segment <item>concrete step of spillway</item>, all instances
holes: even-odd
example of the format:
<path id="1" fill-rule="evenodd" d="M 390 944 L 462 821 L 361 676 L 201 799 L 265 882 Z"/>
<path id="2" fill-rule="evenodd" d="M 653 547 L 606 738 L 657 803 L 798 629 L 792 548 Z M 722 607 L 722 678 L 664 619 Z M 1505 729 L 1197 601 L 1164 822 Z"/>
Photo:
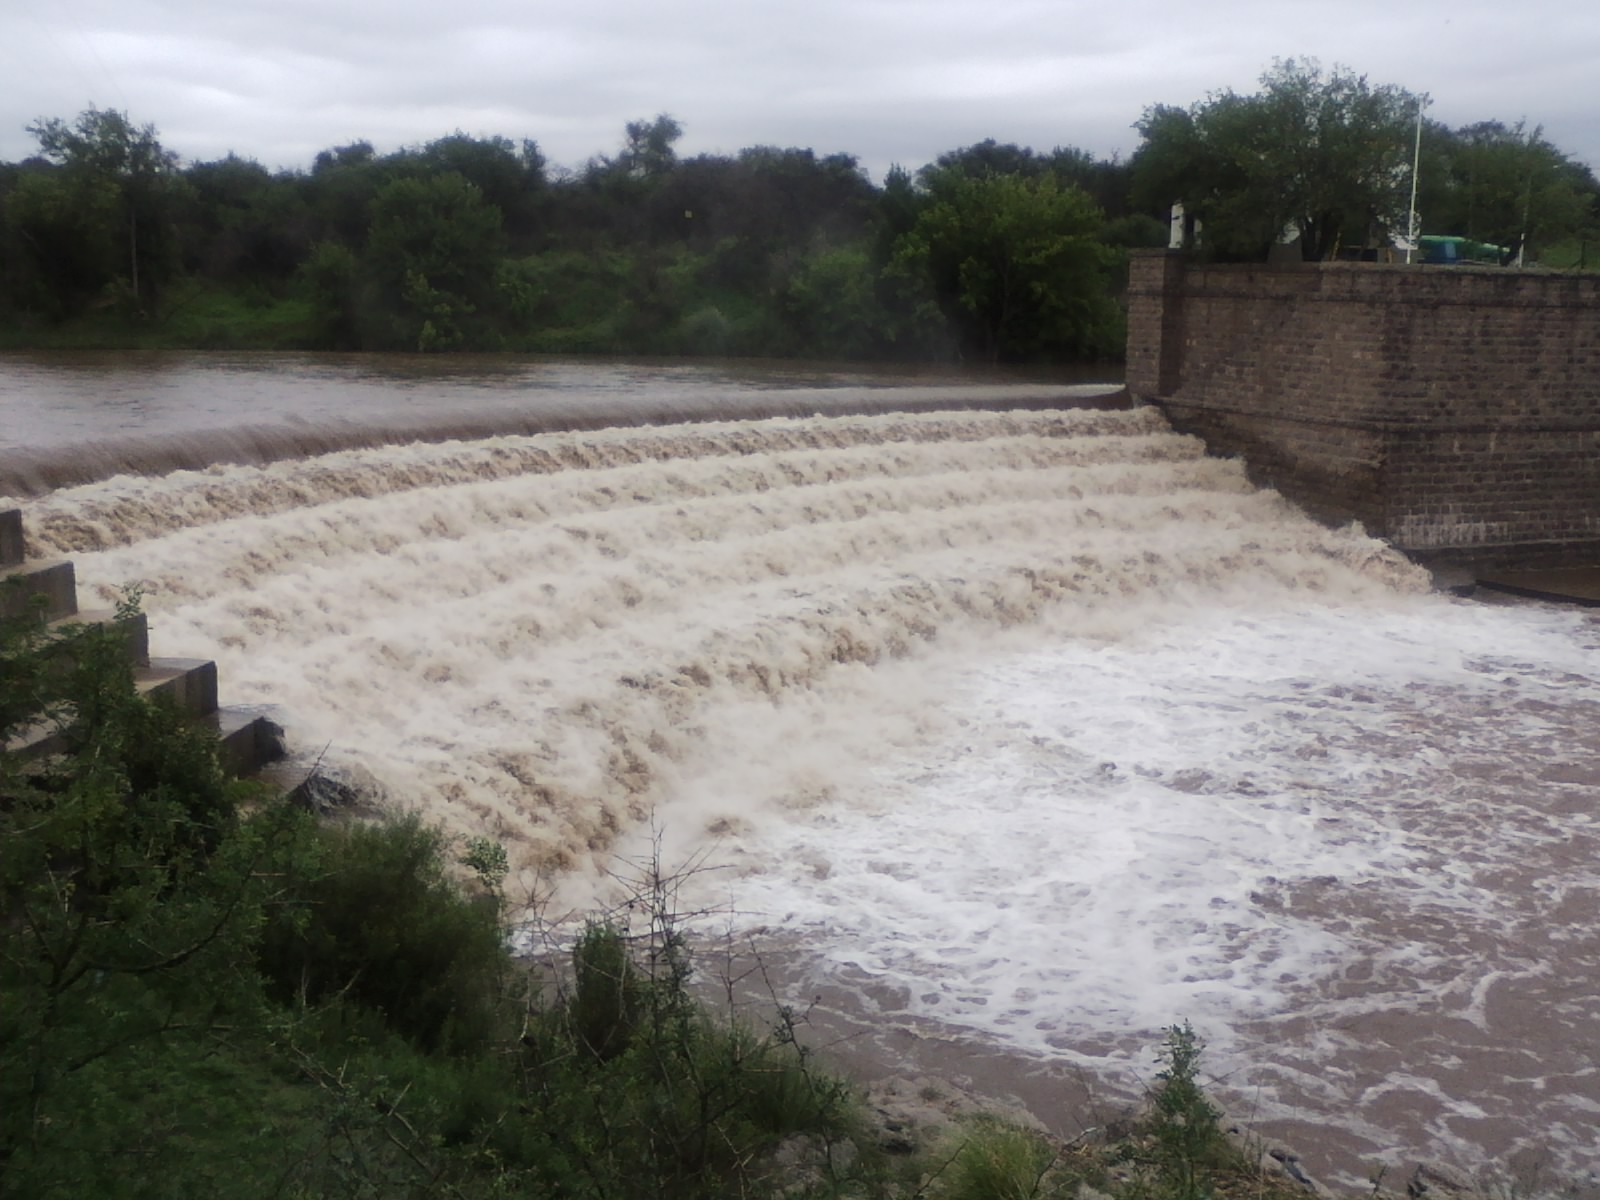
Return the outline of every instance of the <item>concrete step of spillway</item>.
<path id="1" fill-rule="evenodd" d="M 133 681 L 136 693 L 147 698 L 161 698 L 193 717 L 200 719 L 208 718 L 218 710 L 216 664 L 208 660 L 168 658 L 134 660 Z M 68 745 L 71 714 L 65 712 L 58 717 L 42 717 L 9 737 L 4 745 L 7 752 L 26 758 L 36 758 L 64 751 Z"/>
<path id="2" fill-rule="evenodd" d="M 70 561 L 57 560 L 53 561 L 24 562 L 0 567 L 0 618 L 35 617 L 42 622 L 73 615 L 77 612 L 75 569 Z"/>
<path id="3" fill-rule="evenodd" d="M 258 775 L 266 765 L 283 757 L 282 731 L 259 709 L 220 706 L 217 665 L 211 660 L 150 656 L 148 619 L 142 613 L 119 620 L 114 610 L 79 610 L 74 565 L 68 560 L 31 560 L 28 556 L 20 510 L 0 511 L 0 620 L 36 621 L 47 635 L 60 640 L 64 661 L 71 655 L 71 636 L 76 630 L 93 627 L 115 628 L 123 643 L 122 652 L 132 668 L 135 689 L 141 696 L 165 700 L 210 728 L 218 738 L 219 758 L 228 774 L 243 777 Z M 41 759 L 63 751 L 68 745 L 71 713 L 45 714 L 7 736 L 4 750 L 25 759 Z"/>
<path id="4" fill-rule="evenodd" d="M 154 658 L 145 666 L 134 668 L 135 689 L 146 698 L 162 697 L 179 709 L 196 717 L 204 717 L 218 711 L 218 676 L 215 662 L 208 660 L 181 658 Z"/>
<path id="5" fill-rule="evenodd" d="M 51 633 L 67 635 L 80 627 L 116 628 L 123 639 L 123 654 L 135 668 L 148 666 L 150 662 L 148 617 L 142 612 L 120 618 L 114 609 L 91 609 L 49 622 L 48 628 Z"/>

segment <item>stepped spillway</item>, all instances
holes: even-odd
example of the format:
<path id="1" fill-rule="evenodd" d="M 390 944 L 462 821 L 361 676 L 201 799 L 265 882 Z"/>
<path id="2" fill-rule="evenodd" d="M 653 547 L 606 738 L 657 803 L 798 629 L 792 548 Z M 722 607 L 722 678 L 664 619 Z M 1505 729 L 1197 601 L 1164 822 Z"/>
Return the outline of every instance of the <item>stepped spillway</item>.
<path id="1" fill-rule="evenodd" d="M 1422 588 L 1425 577 L 1370 541 L 1313 526 L 1272 495 L 1248 487 L 1237 465 L 1206 458 L 1197 442 L 1171 434 L 1151 412 L 884 415 L 573 433 L 351 452 L 263 467 L 224 467 L 58 492 L 28 509 L 36 544 L 77 558 L 84 583 L 105 597 L 137 580 L 165 650 L 214 654 L 244 700 L 276 702 L 295 741 L 326 749 L 329 763 L 356 758 L 393 792 L 457 829 L 501 837 L 523 867 L 575 867 L 646 815 L 696 757 L 708 708 L 769 707 L 824 687 L 842 667 L 906 657 L 927 646 L 1034 621 L 1047 610 L 1114 611 L 1134 597 L 1190 603 L 1196 594 L 1259 590 L 1336 595 Z"/>

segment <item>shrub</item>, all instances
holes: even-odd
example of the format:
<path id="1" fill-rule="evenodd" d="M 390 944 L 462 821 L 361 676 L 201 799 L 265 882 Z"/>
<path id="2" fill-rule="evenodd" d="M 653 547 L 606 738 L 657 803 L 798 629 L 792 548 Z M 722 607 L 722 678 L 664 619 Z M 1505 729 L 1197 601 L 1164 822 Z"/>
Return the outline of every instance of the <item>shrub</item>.
<path id="1" fill-rule="evenodd" d="M 632 961 L 622 931 L 609 922 L 590 922 L 573 949 L 574 991 L 566 1006 L 570 1027 L 579 1045 L 602 1063 L 617 1056 L 628 1048 L 640 1019 L 643 982 Z"/>
<path id="2" fill-rule="evenodd" d="M 314 1005 L 340 996 L 382 1015 L 388 1026 L 425 1049 L 458 1054 L 485 1046 L 495 1035 L 508 960 L 494 898 L 468 896 L 447 874 L 446 837 L 413 816 L 377 825 L 354 825 L 321 830 L 284 911 L 265 931 L 261 953 L 261 967 L 277 997 Z"/>
<path id="3" fill-rule="evenodd" d="M 1207 1099 L 1199 1083 L 1199 1066 L 1204 1044 L 1187 1022 L 1169 1027 L 1161 1057 L 1164 1067 L 1158 1074 L 1159 1085 L 1153 1096 L 1149 1129 L 1154 1143 L 1155 1165 L 1175 1200 L 1202 1200 L 1212 1194 L 1212 1172 L 1225 1164 L 1230 1150 L 1219 1125 L 1220 1111 Z"/>
<path id="4" fill-rule="evenodd" d="M 1059 1156 L 1046 1140 L 1031 1131 L 990 1119 L 978 1119 L 963 1130 L 963 1140 L 935 1182 L 936 1194 L 944 1200 L 1026 1200 L 1059 1194 L 1062 1190 L 1046 1180 Z"/>

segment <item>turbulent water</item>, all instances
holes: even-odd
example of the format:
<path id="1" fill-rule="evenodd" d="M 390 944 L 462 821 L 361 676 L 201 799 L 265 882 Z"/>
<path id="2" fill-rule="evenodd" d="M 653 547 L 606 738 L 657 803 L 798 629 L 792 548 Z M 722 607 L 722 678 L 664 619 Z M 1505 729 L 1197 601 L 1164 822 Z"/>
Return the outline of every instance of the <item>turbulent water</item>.
<path id="1" fill-rule="evenodd" d="M 532 435 L 361 450 L 60 488 L 23 506 L 34 549 L 74 556 L 84 592 L 109 599 L 128 581 L 142 585 L 156 653 L 217 658 L 229 701 L 271 704 L 300 751 L 363 774 L 453 829 L 501 838 L 529 891 L 553 884 L 574 901 L 607 890 L 606 869 L 657 838 L 668 862 L 699 862 L 689 899 L 783 942 L 800 960 L 796 987 L 825 981 L 889 1023 L 956 1032 L 1017 1053 L 1105 1070 L 1145 1072 L 1158 1029 L 1186 1017 L 1207 1039 L 1231 1103 L 1272 1131 L 1331 1125 L 1302 1151 L 1331 1175 L 1359 1183 L 1366 1161 L 1441 1159 L 1474 1169 L 1542 1156 L 1569 1180 L 1597 1164 L 1600 1120 L 1600 624 L 1574 611 L 1471 603 L 1428 592 L 1426 575 L 1356 530 L 1327 531 L 1145 412 L 1019 411 L 820 416 Z"/>

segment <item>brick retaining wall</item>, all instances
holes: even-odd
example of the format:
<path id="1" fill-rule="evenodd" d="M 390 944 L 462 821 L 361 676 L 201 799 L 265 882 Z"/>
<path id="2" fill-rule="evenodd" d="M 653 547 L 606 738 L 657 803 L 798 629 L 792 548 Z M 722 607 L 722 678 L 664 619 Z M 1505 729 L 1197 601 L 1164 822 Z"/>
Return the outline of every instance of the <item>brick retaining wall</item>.
<path id="1" fill-rule="evenodd" d="M 1203 437 L 1214 453 L 1243 455 L 1253 475 L 1328 519 L 1360 519 L 1371 531 L 1419 557 L 1485 567 L 1600 565 L 1600 276 L 1538 271 L 1335 263 L 1280 266 L 1194 264 L 1174 252 L 1135 253 L 1129 288 L 1128 390 L 1136 399 L 1159 404 L 1177 428 Z"/>

